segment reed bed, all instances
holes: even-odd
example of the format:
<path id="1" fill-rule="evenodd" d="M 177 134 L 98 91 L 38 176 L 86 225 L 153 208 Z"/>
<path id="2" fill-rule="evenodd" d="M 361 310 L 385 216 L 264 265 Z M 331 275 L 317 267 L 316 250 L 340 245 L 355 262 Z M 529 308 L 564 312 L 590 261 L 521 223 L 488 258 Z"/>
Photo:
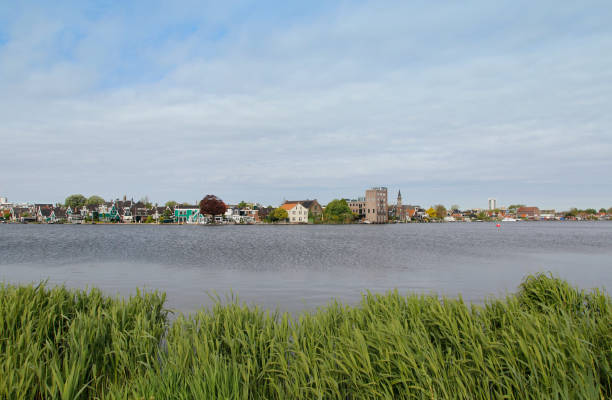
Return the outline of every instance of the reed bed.
<path id="1" fill-rule="evenodd" d="M 126 300 L 105 297 L 97 290 L 77 291 L 60 287 L 3 285 L 0 290 L 0 398 L 15 399 L 511 399 L 612 399 L 612 300 L 604 291 L 582 291 L 555 277 L 540 275 L 526 277 L 515 295 L 486 301 L 483 305 L 467 305 L 461 298 L 451 299 L 428 295 L 401 295 L 396 291 L 383 294 L 365 293 L 358 305 L 350 307 L 335 301 L 316 311 L 293 316 L 244 305 L 235 298 L 191 315 L 179 315 L 170 325 L 162 293 L 140 293 Z"/>

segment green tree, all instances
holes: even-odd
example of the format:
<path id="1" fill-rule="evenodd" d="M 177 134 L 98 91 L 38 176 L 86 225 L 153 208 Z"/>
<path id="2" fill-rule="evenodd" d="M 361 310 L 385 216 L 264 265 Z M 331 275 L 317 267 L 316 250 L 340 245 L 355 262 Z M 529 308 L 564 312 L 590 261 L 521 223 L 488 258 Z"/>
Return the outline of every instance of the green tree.
<path id="1" fill-rule="evenodd" d="M 174 208 L 177 204 L 177 202 L 172 200 L 165 202 L 165 207 Z"/>
<path id="2" fill-rule="evenodd" d="M 436 216 L 441 219 L 445 218 L 447 215 L 447 211 L 445 207 L 443 205 L 439 204 L 435 206 Z"/>
<path id="3" fill-rule="evenodd" d="M 352 222 L 353 218 L 353 214 L 345 199 L 334 199 L 325 208 L 323 217 L 326 222 L 335 223 L 347 223 Z"/>
<path id="4" fill-rule="evenodd" d="M 87 200 L 86 197 L 81 194 L 75 194 L 68 196 L 65 200 L 65 206 L 73 209 L 80 208 L 85 204 Z"/>
<path id="5" fill-rule="evenodd" d="M 172 217 L 172 213 L 170 209 L 166 208 L 162 214 L 162 218 L 161 216 L 162 221 L 171 220 L 173 216 Z"/>
<path id="6" fill-rule="evenodd" d="M 607 213 L 608 215 L 612 215 L 612 207 L 610 207 L 609 209 L 608 207 Z"/>
<path id="7" fill-rule="evenodd" d="M 244 201 L 242 201 L 238 204 L 238 208 L 241 209 L 247 208 L 250 205 Z"/>
<path id="8" fill-rule="evenodd" d="M 591 215 L 596 214 L 596 210 L 592 208 L 587 208 L 589 209 L 585 209 L 584 211 L 586 214 L 590 214 Z"/>
<path id="9" fill-rule="evenodd" d="M 8 220 L 10 219 L 10 215 L 11 215 L 10 211 L 6 210 L 2 213 L 2 217 L 4 220 Z"/>
<path id="10" fill-rule="evenodd" d="M 508 209 L 511 212 L 516 212 L 516 210 L 522 207 L 526 207 L 525 206 L 524 204 L 514 204 L 509 206 Z"/>
<path id="11" fill-rule="evenodd" d="M 490 217 L 486 211 L 480 211 L 477 215 L 477 219 L 479 220 L 488 221 L 490 220 Z"/>
<path id="12" fill-rule="evenodd" d="M 150 215 L 148 216 L 147 217 L 145 221 L 145 223 L 153 223 L 154 221 L 152 216 Z"/>
<path id="13" fill-rule="evenodd" d="M 288 219 L 289 216 L 287 210 L 284 209 L 279 207 L 275 209 L 269 214 L 269 218 L 271 222 L 282 221 Z"/>
<path id="14" fill-rule="evenodd" d="M 606 209 L 604 208 L 600 208 L 599 211 L 601 213 L 606 213 Z"/>
<path id="15" fill-rule="evenodd" d="M 456 210 L 460 210 L 460 206 L 456 204 L 452 204 L 450 209 L 453 211 Z"/>
<path id="16" fill-rule="evenodd" d="M 105 201 L 102 197 L 96 195 L 92 195 L 87 199 L 85 204 L 89 206 L 90 205 L 96 206 L 99 205 L 103 204 Z"/>

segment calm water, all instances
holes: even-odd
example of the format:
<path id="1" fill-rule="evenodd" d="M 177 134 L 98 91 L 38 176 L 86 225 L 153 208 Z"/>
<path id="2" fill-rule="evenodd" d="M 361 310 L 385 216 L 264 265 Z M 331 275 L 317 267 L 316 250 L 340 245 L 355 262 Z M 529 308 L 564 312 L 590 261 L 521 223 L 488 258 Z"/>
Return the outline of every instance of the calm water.
<path id="1" fill-rule="evenodd" d="M 396 288 L 403 292 L 432 292 L 452 296 L 461 293 L 466 300 L 479 302 L 488 296 L 513 292 L 525 274 L 548 270 L 584 288 L 603 287 L 612 293 L 612 222 L 551 222 L 529 223 L 504 223 L 500 229 L 489 223 L 322 226 L 209 226 L 0 225 L 0 281 L 19 283 L 48 279 L 52 283 L 63 283 L 72 287 L 96 286 L 111 294 L 130 294 L 139 286 L 167 292 L 169 306 L 188 313 L 211 302 L 209 294 L 213 292 L 223 296 L 233 291 L 243 300 L 272 308 L 292 311 L 315 308 L 326 303 L 333 297 L 351 303 L 358 301 L 361 292 L 367 289 L 378 292 Z"/>

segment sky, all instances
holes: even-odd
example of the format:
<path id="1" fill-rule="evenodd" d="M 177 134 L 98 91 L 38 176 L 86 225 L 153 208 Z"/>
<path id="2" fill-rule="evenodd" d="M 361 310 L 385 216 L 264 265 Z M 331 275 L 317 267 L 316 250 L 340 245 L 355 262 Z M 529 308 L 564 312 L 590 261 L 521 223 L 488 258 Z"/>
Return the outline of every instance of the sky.
<path id="1" fill-rule="evenodd" d="M 308 1 L 162 2 L 148 1 L 29 1 L 0 3 L 0 194 L 11 201 L 62 202 L 69 194 L 100 195 L 107 199 L 145 197 L 161 204 L 168 200 L 193 203 L 208 194 L 216 194 L 230 204 L 244 200 L 276 205 L 288 200 L 317 198 L 323 204 L 335 198 L 356 198 L 371 186 L 387 186 L 391 204 L 401 188 L 404 204 L 486 207 L 488 197 L 495 197 L 500 205 L 521 204 L 560 209 L 612 206 L 612 1 L 516 1 Z"/>

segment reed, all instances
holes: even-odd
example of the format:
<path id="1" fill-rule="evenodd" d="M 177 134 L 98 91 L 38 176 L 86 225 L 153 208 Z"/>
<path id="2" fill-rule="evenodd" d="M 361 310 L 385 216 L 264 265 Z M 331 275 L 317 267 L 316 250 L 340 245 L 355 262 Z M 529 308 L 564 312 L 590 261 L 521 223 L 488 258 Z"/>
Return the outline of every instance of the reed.
<path id="1" fill-rule="evenodd" d="M 467 304 L 460 298 L 452 299 L 426 295 L 402 295 L 395 291 L 384 294 L 364 293 L 361 302 L 352 308 L 335 301 L 313 312 L 304 312 L 296 317 L 242 304 L 234 298 L 190 315 L 180 315 L 169 325 L 162 293 L 140 293 L 126 300 L 104 297 L 98 290 L 74 291 L 61 287 L 3 285 L 0 290 L 0 398 L 121 399 L 442 399 L 612 399 L 612 299 L 600 290 L 583 291 L 547 274 L 526 277 L 516 294 L 502 299 L 489 299 L 482 305 Z"/>

